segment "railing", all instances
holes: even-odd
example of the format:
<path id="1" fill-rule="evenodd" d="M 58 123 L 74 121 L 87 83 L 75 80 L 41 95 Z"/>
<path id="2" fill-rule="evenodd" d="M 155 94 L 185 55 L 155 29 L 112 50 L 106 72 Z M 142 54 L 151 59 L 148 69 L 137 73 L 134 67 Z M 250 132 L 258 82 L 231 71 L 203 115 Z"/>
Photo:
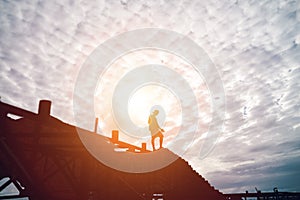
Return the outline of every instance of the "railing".
<path id="1" fill-rule="evenodd" d="M 121 141 L 119 141 L 119 131 L 117 130 L 112 130 L 112 137 L 110 138 L 110 142 L 114 144 L 116 146 L 115 151 L 122 151 L 118 149 L 123 149 L 125 151 L 139 153 L 143 153 L 150 152 L 150 151 L 146 149 L 146 143 L 142 143 L 142 146 L 140 147 L 135 146 Z"/>

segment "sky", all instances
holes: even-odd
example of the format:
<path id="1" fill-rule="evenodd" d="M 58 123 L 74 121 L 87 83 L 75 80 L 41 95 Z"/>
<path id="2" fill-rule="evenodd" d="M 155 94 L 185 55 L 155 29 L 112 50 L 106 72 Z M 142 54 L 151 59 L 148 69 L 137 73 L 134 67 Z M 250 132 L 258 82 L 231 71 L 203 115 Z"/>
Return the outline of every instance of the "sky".
<path id="1" fill-rule="evenodd" d="M 194 71 L 176 57 L 172 54 L 143 51 L 126 55 L 112 64 L 103 79 L 104 90 L 111 91 L 125 73 L 133 66 L 157 63 L 152 60 L 164 58 L 167 62 L 163 65 L 169 65 L 186 79 L 195 95 L 198 105 L 187 109 L 198 108 L 200 131 L 195 139 L 182 155 L 198 173 L 204 177 L 216 188 L 225 193 L 234 192 L 254 191 L 255 187 L 263 191 L 272 191 L 275 186 L 280 191 L 300 191 L 300 40 L 300 1 L 269 0 L 255 1 L 208 0 L 204 1 L 189 0 L 167 1 L 162 0 L 148 1 L 127 0 L 115 1 L 102 0 L 94 1 L 25 1 L 8 1 L 0 0 L 0 95 L 3 102 L 36 112 L 39 99 L 50 99 L 52 103 L 52 115 L 70 124 L 75 124 L 74 107 L 75 88 L 80 73 L 90 55 L 104 42 L 126 32 L 144 28 L 157 28 L 174 31 L 194 41 L 206 54 L 213 64 L 221 79 L 224 95 L 225 109 L 222 132 L 218 135 L 211 151 L 205 156 L 198 155 L 212 116 L 211 91 L 207 84 L 218 77 L 202 78 L 193 78 Z M 167 131 L 186 120 L 177 116 L 185 110 L 180 110 L 177 96 L 173 95 L 172 104 L 175 108 L 173 113 L 169 113 L 170 108 L 166 108 Z M 100 89 L 94 92 L 97 102 L 107 101 Z M 163 101 L 171 96 L 165 92 L 157 98 Z M 170 141 L 177 136 L 175 132 L 166 137 L 166 141 Z M 95 113 L 101 113 L 101 103 L 97 103 Z M 100 121 L 101 129 L 105 126 L 105 114 Z M 142 62 L 137 61 L 141 54 L 146 55 Z M 141 97 L 132 95 L 131 103 Z M 129 102 L 130 112 L 137 113 Z M 147 88 L 142 88 L 137 94 L 143 94 Z M 124 71 L 116 69 L 118 62 L 121 67 Z"/>

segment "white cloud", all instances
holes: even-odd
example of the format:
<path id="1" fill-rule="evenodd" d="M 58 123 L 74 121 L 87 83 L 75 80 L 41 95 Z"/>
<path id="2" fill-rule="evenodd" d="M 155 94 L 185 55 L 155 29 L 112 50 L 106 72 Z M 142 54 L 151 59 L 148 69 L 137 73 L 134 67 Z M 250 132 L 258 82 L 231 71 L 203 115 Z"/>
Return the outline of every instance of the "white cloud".
<path id="1" fill-rule="evenodd" d="M 296 182 L 287 180 L 293 172 L 299 178 L 299 170 L 290 171 L 289 166 L 300 166 L 292 161 L 299 158 L 300 89 L 299 41 L 300 23 L 299 5 L 294 1 L 182 1 L 175 5 L 164 0 L 144 2 L 130 0 L 126 1 L 80 1 L 76 2 L 62 1 L 0 1 L 0 8 L 0 90 L 1 100 L 36 112 L 39 99 L 51 99 L 53 103 L 52 115 L 73 124 L 72 98 L 74 86 L 78 72 L 85 59 L 98 45 L 112 36 L 125 31 L 145 27 L 159 27 L 173 30 L 187 35 L 199 44 L 213 60 L 221 75 L 225 89 L 227 109 L 224 132 L 212 153 L 202 160 L 198 158 L 199 144 L 195 143 L 186 156 L 196 170 L 223 191 L 241 192 L 259 183 L 264 189 L 272 189 L 273 184 L 280 184 L 281 188 L 288 190 L 300 190 Z M 273 174 L 272 165 L 276 168 L 281 173 Z M 257 173 L 262 173 L 266 176 L 256 177 Z M 252 176 L 243 174 L 250 171 Z"/>

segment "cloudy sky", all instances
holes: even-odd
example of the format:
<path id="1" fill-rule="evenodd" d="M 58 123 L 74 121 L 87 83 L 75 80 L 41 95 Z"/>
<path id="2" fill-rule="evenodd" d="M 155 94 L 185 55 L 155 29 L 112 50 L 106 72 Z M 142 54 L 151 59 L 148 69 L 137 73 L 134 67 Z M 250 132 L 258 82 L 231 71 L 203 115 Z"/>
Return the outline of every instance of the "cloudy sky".
<path id="1" fill-rule="evenodd" d="M 214 186 L 223 192 L 235 192 L 254 191 L 254 186 L 263 191 L 270 191 L 275 187 L 282 191 L 300 191 L 300 38 L 300 2 L 290 0 L 236 1 L 223 0 L 193 1 L 183 0 L 174 2 L 161 0 L 151 1 L 122 0 L 118 1 L 99 0 L 95 1 L 8 1 L 0 0 L 0 91 L 1 101 L 36 112 L 39 99 L 52 99 L 52 115 L 68 123 L 75 124 L 73 103 L 74 89 L 78 75 L 89 55 L 102 43 L 119 34 L 136 29 L 153 27 L 175 31 L 195 41 L 206 53 L 214 64 L 221 78 L 225 95 L 226 111 L 223 130 L 210 154 L 204 157 L 199 155 L 201 139 L 196 140 L 184 155 L 194 169 L 207 179 Z M 183 74 L 189 74 L 188 67 Z"/>

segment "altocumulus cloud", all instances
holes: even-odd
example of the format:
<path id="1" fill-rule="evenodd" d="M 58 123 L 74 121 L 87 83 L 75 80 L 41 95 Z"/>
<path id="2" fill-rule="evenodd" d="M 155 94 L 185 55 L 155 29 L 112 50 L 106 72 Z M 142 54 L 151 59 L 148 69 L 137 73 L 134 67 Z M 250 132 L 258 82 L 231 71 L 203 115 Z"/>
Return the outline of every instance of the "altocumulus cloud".
<path id="1" fill-rule="evenodd" d="M 90 53 L 100 44 L 112 36 L 125 31 L 146 27 L 156 27 L 170 29 L 188 36 L 197 42 L 209 55 L 218 69 L 223 81 L 226 98 L 226 118 L 224 124 L 224 130 L 213 150 L 207 157 L 199 159 L 199 145 L 202 139 L 196 140 L 185 156 L 195 169 L 223 192 L 240 192 L 247 189 L 251 191 L 255 186 L 264 190 L 270 190 L 276 186 L 280 189 L 290 191 L 299 190 L 300 170 L 300 135 L 300 66 L 299 62 L 300 52 L 300 9 L 297 1 L 186 1 L 179 1 L 175 4 L 167 1 L 136 1 L 132 0 L 112 1 L 67 1 L 0 1 L 0 93 L 2 101 L 36 112 L 38 99 L 51 99 L 53 103 L 53 115 L 69 123 L 74 123 L 72 111 L 72 103 L 73 89 L 80 67 Z"/>

